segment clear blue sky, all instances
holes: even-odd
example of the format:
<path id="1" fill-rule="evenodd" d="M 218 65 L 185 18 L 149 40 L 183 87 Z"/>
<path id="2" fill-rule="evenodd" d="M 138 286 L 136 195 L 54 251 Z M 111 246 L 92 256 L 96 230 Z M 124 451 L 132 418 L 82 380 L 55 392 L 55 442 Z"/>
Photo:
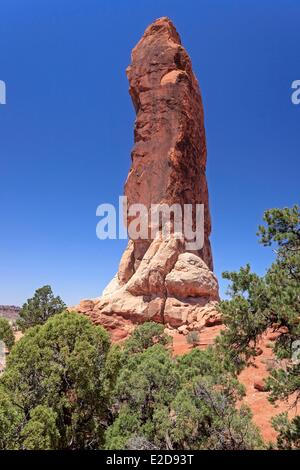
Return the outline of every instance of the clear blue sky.
<path id="1" fill-rule="evenodd" d="M 168 16 L 173 20 L 192 59 L 195 72 L 199 80 L 204 102 L 208 152 L 208 178 L 213 227 L 212 240 L 215 268 L 220 280 L 222 295 L 226 286 L 219 273 L 225 270 L 235 270 L 249 261 L 257 272 L 263 273 L 272 259 L 272 252 L 257 243 L 256 230 L 265 209 L 272 207 L 289 206 L 299 201 L 299 164 L 300 107 L 291 103 L 291 82 L 300 78 L 299 46 L 300 42 L 300 0 L 160 0 L 0 0 L 0 79 L 7 83 L 7 104 L 0 106 L 0 218 L 0 304 L 22 304 L 40 285 L 49 284 L 69 304 L 77 303 L 79 299 L 98 296 L 116 271 L 125 241 L 101 241 L 96 238 L 96 206 L 103 202 L 115 203 L 121 193 L 130 164 L 130 151 L 133 144 L 134 110 L 129 96 L 125 69 L 130 61 L 130 52 L 147 26 L 158 17 Z"/>

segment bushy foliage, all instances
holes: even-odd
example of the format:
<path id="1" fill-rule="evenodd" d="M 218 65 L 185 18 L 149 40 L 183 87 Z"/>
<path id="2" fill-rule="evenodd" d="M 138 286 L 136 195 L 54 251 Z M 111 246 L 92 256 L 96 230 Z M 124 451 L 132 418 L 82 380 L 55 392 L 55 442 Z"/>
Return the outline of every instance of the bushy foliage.
<path id="1" fill-rule="evenodd" d="M 19 449 L 19 431 L 22 425 L 23 416 L 22 410 L 15 405 L 12 401 L 10 397 L 8 392 L 0 384 L 0 450 L 5 450 L 9 449 L 14 450 Z"/>
<path id="2" fill-rule="evenodd" d="M 281 413 L 272 420 L 274 428 L 278 432 L 278 436 L 277 440 L 278 448 L 282 450 L 289 450 L 300 449 L 300 416 L 297 416 L 290 421 L 288 417 L 287 413 Z"/>
<path id="3" fill-rule="evenodd" d="M 40 450 L 38 449 L 49 450 L 54 449 L 59 447 L 60 435 L 57 423 L 57 414 L 52 408 L 42 405 L 38 405 L 30 411 L 30 417 L 21 431 L 20 435 L 23 446 L 26 450 Z"/>
<path id="4" fill-rule="evenodd" d="M 189 354 L 177 359 L 172 358 L 171 353 L 159 343 L 138 352 L 124 356 L 124 363 L 117 380 L 113 400 L 115 415 L 113 421 L 106 434 L 106 448 L 111 449 L 137 448 L 158 449 L 243 449 L 260 448 L 262 444 L 256 428 L 251 424 L 251 412 L 244 407 L 236 409 L 236 401 L 243 396 L 243 388 L 229 370 L 224 369 L 225 365 L 212 349 L 203 352 L 195 349 Z"/>
<path id="5" fill-rule="evenodd" d="M 280 398 L 286 398 L 292 394 L 295 394 L 295 404 L 300 399 L 300 370 L 299 357 L 295 358 L 295 347 L 300 339 L 300 216 L 299 205 L 291 208 L 267 210 L 264 216 L 265 225 L 259 227 L 260 242 L 265 246 L 273 246 L 276 258 L 264 277 L 261 277 L 251 272 L 249 264 L 238 272 L 224 273 L 224 277 L 232 282 L 229 291 L 231 299 L 221 302 L 221 308 L 227 329 L 223 332 L 219 341 L 219 347 L 228 354 L 229 360 L 233 361 L 237 369 L 241 369 L 256 352 L 256 341 L 267 328 L 271 328 L 279 333 L 278 338 L 275 343 L 274 351 L 278 359 L 284 359 L 288 362 L 286 367 L 272 370 L 266 386 L 270 392 L 270 400 L 274 402 Z M 293 436 L 297 436 L 295 429 L 299 425 L 297 420 L 290 423 L 291 429 L 287 429 L 287 421 L 281 417 L 275 424 L 277 428 L 282 430 L 278 441 L 281 448 Z M 294 442 L 295 447 L 300 443 L 298 436 Z"/>
<path id="6" fill-rule="evenodd" d="M 189 331 L 189 332 L 186 337 L 187 343 L 191 344 L 194 348 L 195 347 L 199 344 L 200 337 L 198 331 L 194 330 L 193 331 Z"/>
<path id="7" fill-rule="evenodd" d="M 52 290 L 50 286 L 46 285 L 47 286 L 37 289 L 33 297 L 27 300 L 27 302 L 23 305 L 19 315 L 21 316 L 17 322 L 18 327 L 24 332 L 28 328 L 36 325 L 45 323 L 50 317 L 65 310 L 66 306 L 59 296 L 54 297 Z"/>
<path id="8" fill-rule="evenodd" d="M 12 349 L 7 362 L 7 367 L 1 379 L 1 386 L 4 394 L 0 414 L 5 420 L 11 414 L 10 423 L 6 432 L 9 437 L 2 444 L 3 448 L 49 449 L 47 448 L 70 449 L 98 448 L 103 442 L 103 422 L 106 418 L 109 395 L 109 381 L 106 375 L 106 360 L 109 348 L 109 337 L 103 328 L 94 326 L 88 319 L 76 313 L 62 313 L 51 318 L 43 325 L 29 329 L 25 335 Z"/>
<path id="9" fill-rule="evenodd" d="M 164 326 L 161 324 L 153 322 L 146 322 L 134 330 L 130 338 L 126 341 L 126 345 L 125 349 L 127 353 L 136 353 L 141 352 L 146 349 L 156 344 L 167 345 L 171 343 L 171 338 L 164 333 Z"/>
<path id="10" fill-rule="evenodd" d="M 174 358 L 169 347 L 170 338 L 164 334 L 164 326 L 150 322 L 137 327 L 131 337 L 120 345 L 110 345 L 108 335 L 102 327 L 95 326 L 85 317 L 74 312 L 53 315 L 43 324 L 26 329 L 24 337 L 15 344 L 8 358 L 6 370 L 0 379 L 0 449 L 133 449 L 252 449 L 263 447 L 258 431 L 251 421 L 251 414 L 248 408 L 237 405 L 244 392 L 227 357 L 213 348 L 202 351 L 195 349 L 182 357 Z"/>
<path id="11" fill-rule="evenodd" d="M 13 330 L 8 320 L 5 318 L 0 317 L 0 340 L 4 342 L 9 351 L 11 349 L 15 341 Z"/>

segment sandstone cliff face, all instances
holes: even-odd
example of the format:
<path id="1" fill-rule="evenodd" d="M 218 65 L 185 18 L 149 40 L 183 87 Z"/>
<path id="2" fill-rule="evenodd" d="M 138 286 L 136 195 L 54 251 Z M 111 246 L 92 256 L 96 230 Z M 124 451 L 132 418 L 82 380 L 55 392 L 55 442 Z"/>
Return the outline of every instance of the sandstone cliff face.
<path id="1" fill-rule="evenodd" d="M 205 325 L 215 324 L 220 321 L 216 306 L 218 299 L 218 282 L 212 271 L 213 265 L 209 237 L 211 228 L 206 177 L 206 147 L 203 110 L 198 83 L 193 73 L 190 58 L 181 44 L 180 38 L 172 22 L 167 18 L 160 18 L 147 28 L 142 38 L 132 52 L 132 62 L 127 71 L 130 87 L 130 92 L 137 115 L 135 125 L 131 167 L 125 186 L 128 205 L 144 203 L 150 213 L 151 204 L 179 204 L 204 205 L 204 248 L 191 252 L 187 251 L 184 235 L 171 233 L 168 237 L 161 237 L 160 232 L 153 238 L 149 229 L 147 240 L 130 240 L 121 260 L 117 275 L 105 290 L 101 298 L 93 301 L 84 301 L 75 309 L 90 316 L 96 322 L 109 324 L 113 330 L 113 317 L 118 324 L 124 318 L 136 322 L 152 320 L 174 327 L 185 325 L 190 329 L 200 329 Z M 197 225 L 193 212 L 193 229 Z M 127 213 L 127 223 L 131 223 L 131 217 Z"/>

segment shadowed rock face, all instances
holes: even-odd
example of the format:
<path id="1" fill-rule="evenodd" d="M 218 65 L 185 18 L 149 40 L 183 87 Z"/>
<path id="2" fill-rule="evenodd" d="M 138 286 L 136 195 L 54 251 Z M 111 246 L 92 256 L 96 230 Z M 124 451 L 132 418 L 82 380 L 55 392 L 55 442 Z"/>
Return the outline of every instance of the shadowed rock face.
<path id="1" fill-rule="evenodd" d="M 166 203 L 170 206 L 174 203 L 185 204 L 205 204 L 204 248 L 198 253 L 212 271 L 213 267 L 209 237 L 211 228 L 206 177 L 206 145 L 202 102 L 198 82 L 193 73 L 190 58 L 181 44 L 180 38 L 172 22 L 167 18 L 160 18 L 147 28 L 142 38 L 132 52 L 132 63 L 127 69 L 131 95 L 137 115 L 135 124 L 134 139 L 135 143 L 132 153 L 132 164 L 125 186 L 125 194 L 128 198 L 128 204 L 142 203 L 149 208 L 151 204 Z M 149 242 L 135 242 L 135 259 L 141 259 L 149 246 Z"/>
<path id="2" fill-rule="evenodd" d="M 82 301 L 76 310 L 90 316 L 95 323 L 103 323 L 114 329 L 114 317 L 118 324 L 124 319 L 139 322 L 153 320 L 175 327 L 186 324 L 189 329 L 200 329 L 206 325 L 212 325 L 220 321 L 216 306 L 218 299 L 218 282 L 212 271 L 213 267 L 209 237 L 211 229 L 206 178 L 206 146 L 202 103 L 198 83 L 193 73 L 190 58 L 181 44 L 180 38 L 172 22 L 167 18 L 160 18 L 147 28 L 142 38 L 132 52 L 132 63 L 127 69 L 131 95 L 137 115 L 135 125 L 132 162 L 125 188 L 129 208 L 133 204 L 144 204 L 150 212 L 151 204 L 183 205 L 188 204 L 204 204 L 204 244 L 202 250 L 187 252 L 184 236 L 163 238 L 158 235 L 153 239 L 149 236 L 147 240 L 130 240 L 120 262 L 118 273 L 103 293 L 102 297 L 93 301 Z M 195 213 L 192 223 L 195 229 Z M 127 224 L 131 221 L 127 213 Z"/>

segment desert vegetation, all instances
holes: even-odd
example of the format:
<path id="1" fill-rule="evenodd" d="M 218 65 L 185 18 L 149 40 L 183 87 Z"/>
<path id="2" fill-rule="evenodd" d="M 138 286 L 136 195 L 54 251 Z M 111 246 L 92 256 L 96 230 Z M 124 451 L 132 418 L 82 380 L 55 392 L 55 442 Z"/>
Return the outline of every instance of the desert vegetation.
<path id="1" fill-rule="evenodd" d="M 196 348 L 200 336 L 193 334 L 186 340 L 193 346 L 190 352 L 178 357 L 172 355 L 172 338 L 165 334 L 163 325 L 151 322 L 138 326 L 129 338 L 119 344 L 112 344 L 109 336 L 103 327 L 94 325 L 89 318 L 75 312 L 69 312 L 61 299 L 54 296 L 49 286 L 38 289 L 33 297 L 21 308 L 19 326 L 25 335 L 14 344 L 13 331 L 5 320 L 0 322 L 0 337 L 10 350 L 5 370 L 0 379 L 0 449 L 212 449 L 235 450 L 269 448 L 270 444 L 263 441 L 257 428 L 253 423 L 250 409 L 241 404 L 245 391 L 239 380 L 239 374 L 258 352 L 257 341 L 268 328 L 276 333 L 274 352 L 276 357 L 265 385 L 272 403 L 292 396 L 296 406 L 300 396 L 299 362 L 297 345 L 300 338 L 300 235 L 299 206 L 289 208 L 268 210 L 264 216 L 264 224 L 259 229 L 260 243 L 274 248 L 275 260 L 263 277 L 253 273 L 249 265 L 236 272 L 225 272 L 224 277 L 230 281 L 229 298 L 219 303 L 225 327 L 214 345 L 204 350 Z M 276 447 L 280 449 L 296 449 L 300 447 L 300 417 L 289 420 L 287 414 L 279 414 L 272 422 L 278 433 Z"/>

